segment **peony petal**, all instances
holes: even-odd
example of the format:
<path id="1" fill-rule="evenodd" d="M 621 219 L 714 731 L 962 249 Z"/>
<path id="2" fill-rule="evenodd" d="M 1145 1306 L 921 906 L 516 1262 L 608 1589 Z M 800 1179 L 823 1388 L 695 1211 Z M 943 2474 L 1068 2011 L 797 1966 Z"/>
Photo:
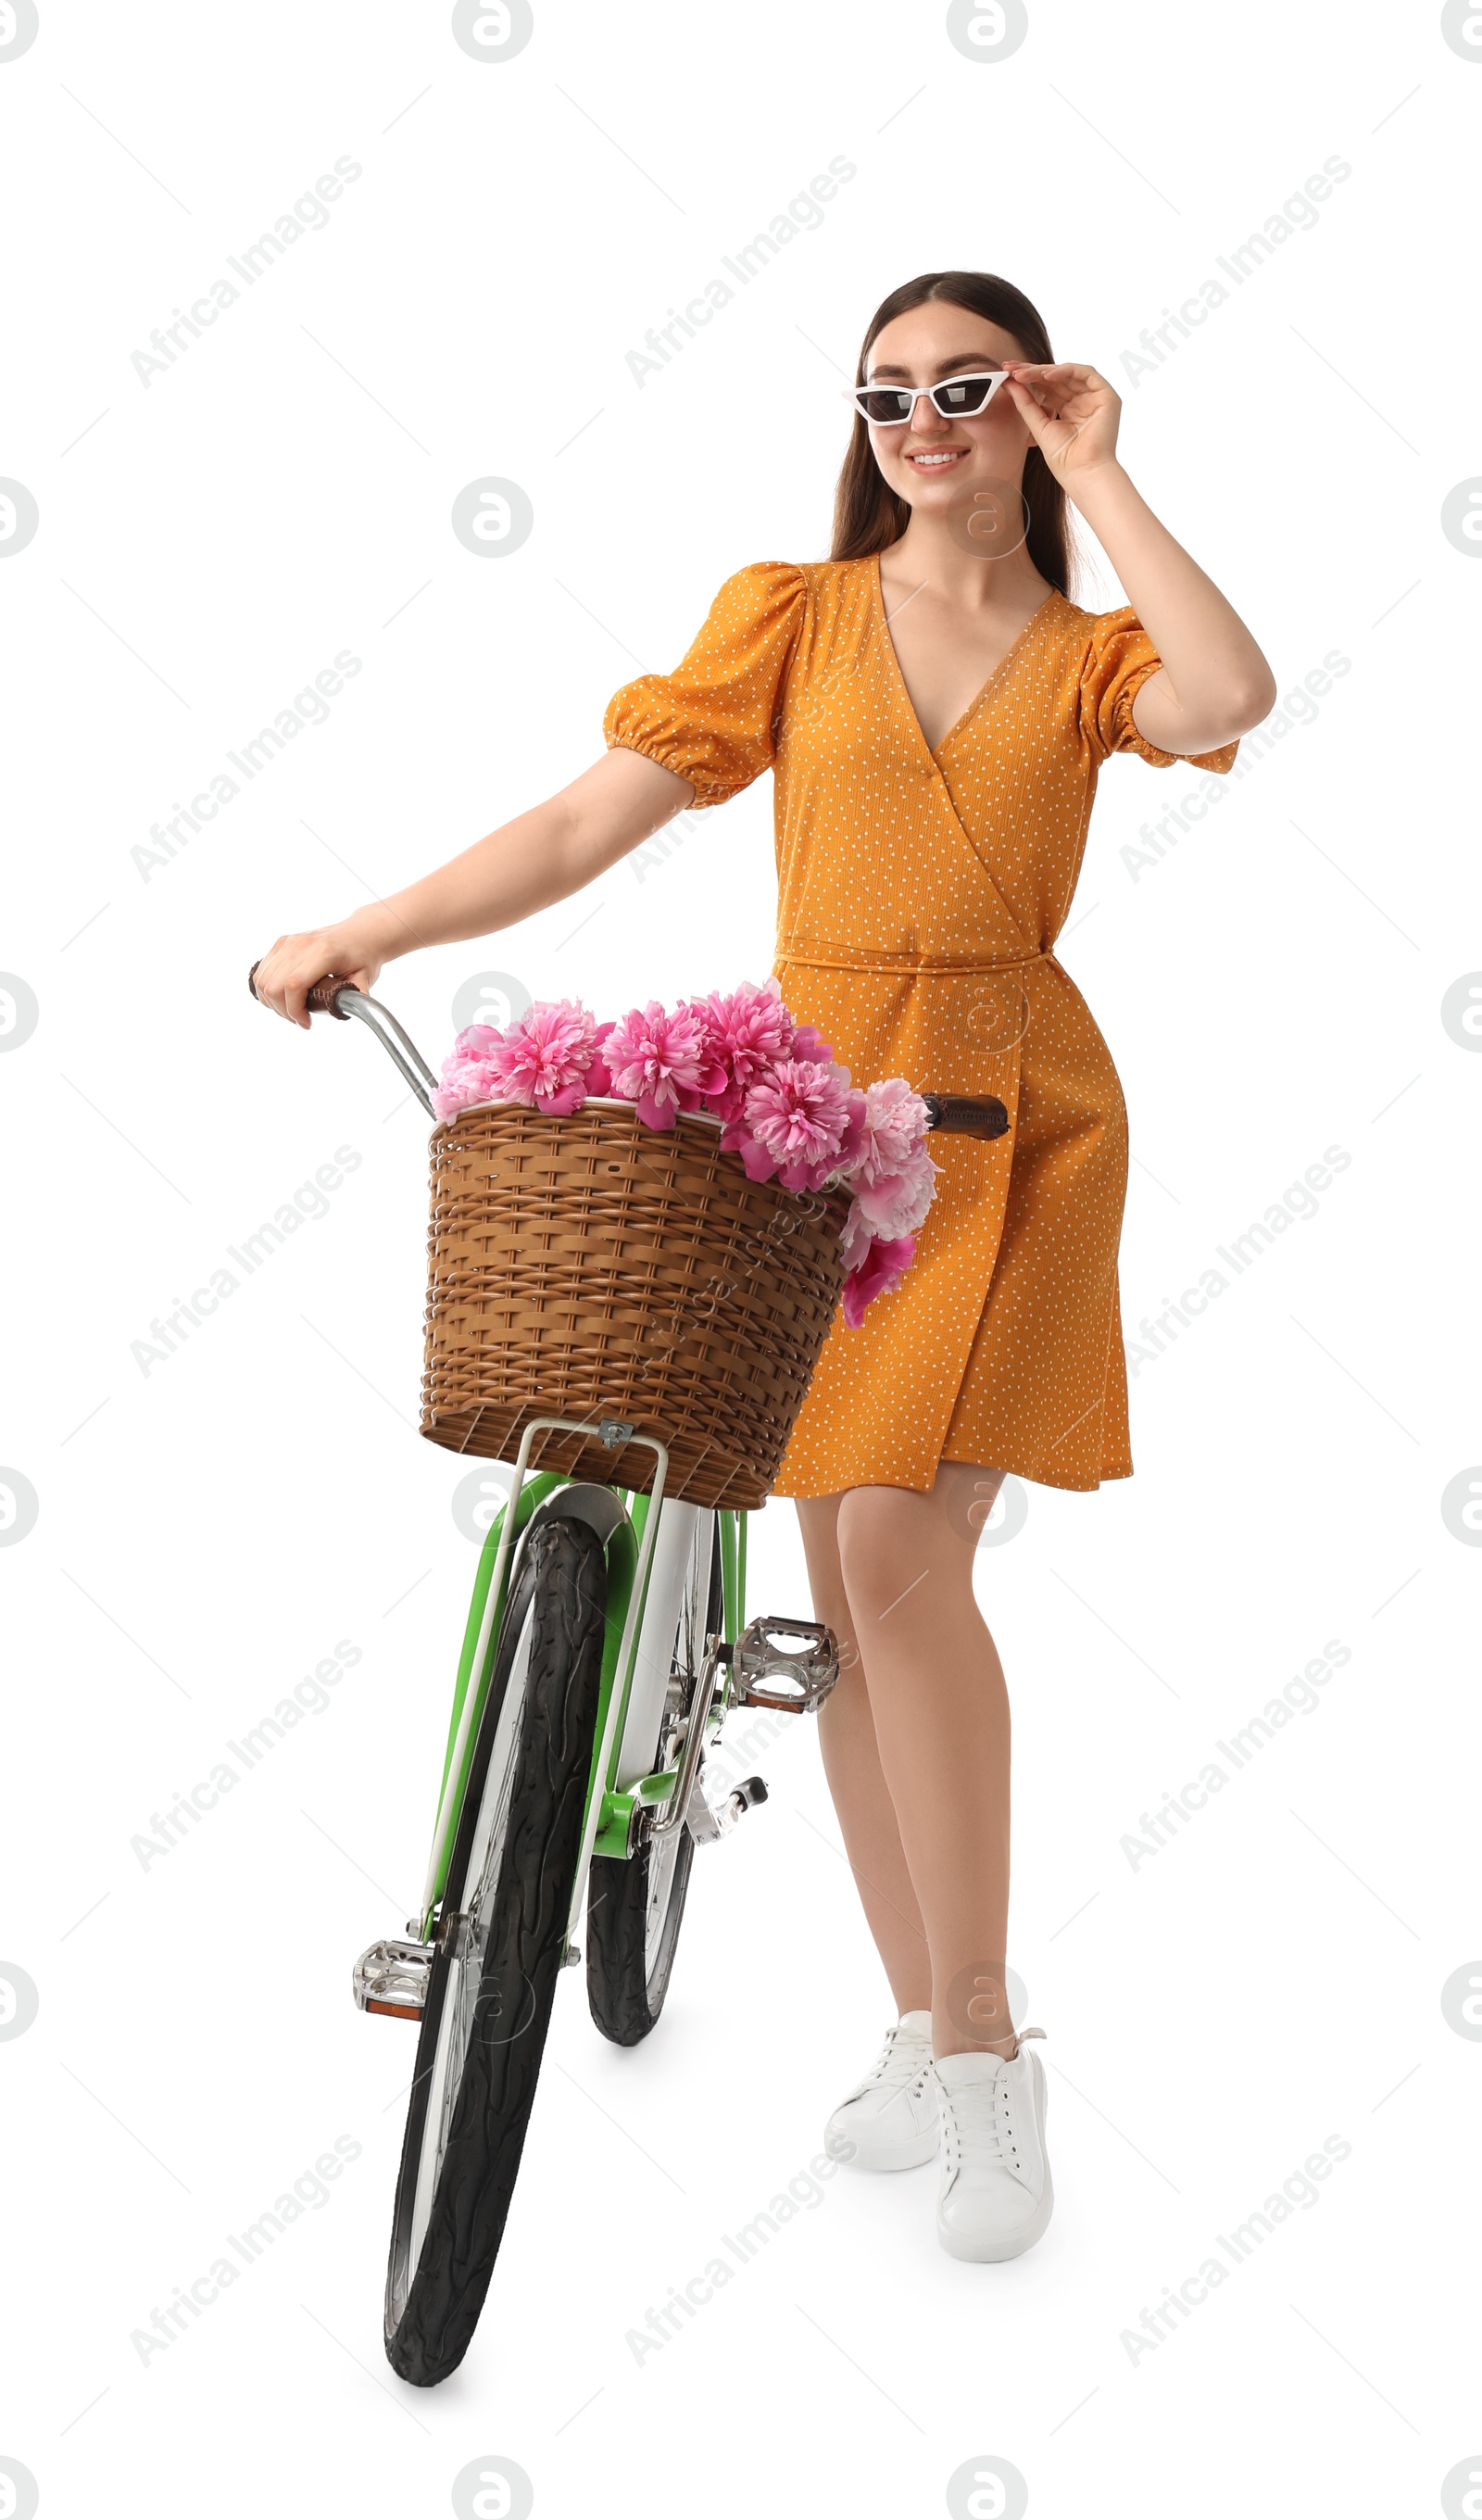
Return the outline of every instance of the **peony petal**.
<path id="1" fill-rule="evenodd" d="M 910 1236 L 887 1241 L 873 1241 L 863 1262 L 846 1277 L 841 1297 L 846 1323 L 851 1328 L 859 1327 L 867 1307 L 878 1294 L 893 1291 L 915 1256 L 915 1240 Z"/>
<path id="2" fill-rule="evenodd" d="M 741 1155 L 744 1170 L 750 1180 L 760 1182 L 772 1178 L 776 1168 L 774 1158 L 768 1148 L 753 1137 L 742 1136 L 738 1150 Z"/>
<path id="3" fill-rule="evenodd" d="M 537 1092 L 536 1099 L 537 1108 L 547 1116 L 562 1117 L 568 1116 L 581 1106 L 586 1098 L 584 1088 L 579 1084 L 571 1084 L 549 1096 Z"/>

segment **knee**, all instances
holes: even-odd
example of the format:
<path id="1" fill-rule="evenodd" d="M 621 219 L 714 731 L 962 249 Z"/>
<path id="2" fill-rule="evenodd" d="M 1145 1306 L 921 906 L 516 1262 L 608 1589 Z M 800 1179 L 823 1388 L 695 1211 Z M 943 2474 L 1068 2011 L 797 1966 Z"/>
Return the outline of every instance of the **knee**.
<path id="1" fill-rule="evenodd" d="M 814 1618 L 828 1628 L 837 1644 L 839 1671 L 838 1692 L 847 1697 L 850 1693 L 848 1683 L 862 1677 L 863 1668 L 845 1585 L 831 1529 L 824 1546 L 805 1527 L 805 1539 L 813 1538 L 814 1545 L 807 1549 L 810 1595 Z"/>
<path id="2" fill-rule="evenodd" d="M 813 1587 L 815 1616 L 832 1635 L 837 1648 L 839 1676 L 838 1687 L 840 1693 L 847 1695 L 850 1685 L 863 1679 L 863 1665 L 855 1630 L 855 1624 L 843 1580 L 840 1574 L 831 1584 Z"/>
<path id="3" fill-rule="evenodd" d="M 930 1518 L 923 1500 L 911 1492 L 879 1488 L 852 1490 L 841 1505 L 838 1526 L 838 1552 L 841 1575 L 852 1623 L 868 1632 L 930 1567 Z"/>

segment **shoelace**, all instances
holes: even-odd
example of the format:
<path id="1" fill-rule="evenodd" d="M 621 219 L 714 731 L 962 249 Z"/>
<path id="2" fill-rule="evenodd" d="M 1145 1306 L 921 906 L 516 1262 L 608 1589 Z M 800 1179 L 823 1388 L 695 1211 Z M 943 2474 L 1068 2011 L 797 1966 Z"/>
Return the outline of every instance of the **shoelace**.
<path id="1" fill-rule="evenodd" d="M 1003 2072 L 996 2072 L 991 2080 L 951 2088 L 941 2084 L 943 2142 L 947 2168 L 953 2173 L 961 2160 L 965 2138 L 981 2147 L 988 2161 L 1016 2162 L 1016 2149 L 1008 2113 L 1006 2080 Z M 1027 2028 L 1018 2034 L 1019 2040 L 1045 2037 L 1043 2029 Z M 1011 2060 L 996 2059 L 1001 2066 Z"/>
<path id="2" fill-rule="evenodd" d="M 1003 2077 L 997 2073 L 993 2080 L 952 2089 L 943 2086 L 943 2139 L 949 2168 L 956 2168 L 966 2141 L 992 2161 L 1005 2161 L 1008 2155 L 1000 2110 Z"/>
<path id="3" fill-rule="evenodd" d="M 887 2032 L 879 2057 L 850 2097 L 854 2098 L 882 2084 L 909 2085 L 924 2080 L 931 2068 L 930 2035 L 906 2029 L 897 2021 Z"/>

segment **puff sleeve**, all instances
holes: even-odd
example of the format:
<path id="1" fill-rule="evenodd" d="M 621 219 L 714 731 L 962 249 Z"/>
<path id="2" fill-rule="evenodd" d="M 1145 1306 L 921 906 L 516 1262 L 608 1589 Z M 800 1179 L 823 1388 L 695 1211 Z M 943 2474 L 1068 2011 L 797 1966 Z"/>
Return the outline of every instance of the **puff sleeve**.
<path id="1" fill-rule="evenodd" d="M 1201 755 L 1181 756 L 1152 745 L 1133 722 L 1132 703 L 1142 685 L 1162 668 L 1162 659 L 1130 607 L 1094 617 L 1080 679 L 1080 714 L 1083 733 L 1098 764 L 1114 751 L 1134 751 L 1151 765 L 1165 769 L 1183 758 L 1207 771 L 1228 774 L 1236 757 L 1236 742 Z"/>
<path id="2" fill-rule="evenodd" d="M 773 764 L 776 748 L 774 727 L 789 663 L 799 638 L 806 602 L 806 582 L 801 568 L 786 563 L 757 563 L 737 572 L 721 588 L 698 634 L 672 675 L 645 675 L 618 690 L 607 706 L 603 726 L 606 746 L 634 749 L 693 783 L 696 807 L 718 804 L 740 792 Z"/>

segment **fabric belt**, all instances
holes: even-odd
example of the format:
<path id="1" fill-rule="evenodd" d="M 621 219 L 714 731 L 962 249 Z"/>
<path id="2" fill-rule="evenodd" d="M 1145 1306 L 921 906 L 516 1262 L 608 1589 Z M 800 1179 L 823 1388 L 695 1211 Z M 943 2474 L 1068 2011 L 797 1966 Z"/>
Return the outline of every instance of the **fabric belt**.
<path id="1" fill-rule="evenodd" d="M 1007 972 L 1055 960 L 1053 949 L 1039 949 L 1019 955 L 988 958 L 951 955 L 921 954 L 910 957 L 827 944 L 778 943 L 774 961 L 796 963 L 809 968 L 899 975 L 925 973 L 945 975 Z"/>

